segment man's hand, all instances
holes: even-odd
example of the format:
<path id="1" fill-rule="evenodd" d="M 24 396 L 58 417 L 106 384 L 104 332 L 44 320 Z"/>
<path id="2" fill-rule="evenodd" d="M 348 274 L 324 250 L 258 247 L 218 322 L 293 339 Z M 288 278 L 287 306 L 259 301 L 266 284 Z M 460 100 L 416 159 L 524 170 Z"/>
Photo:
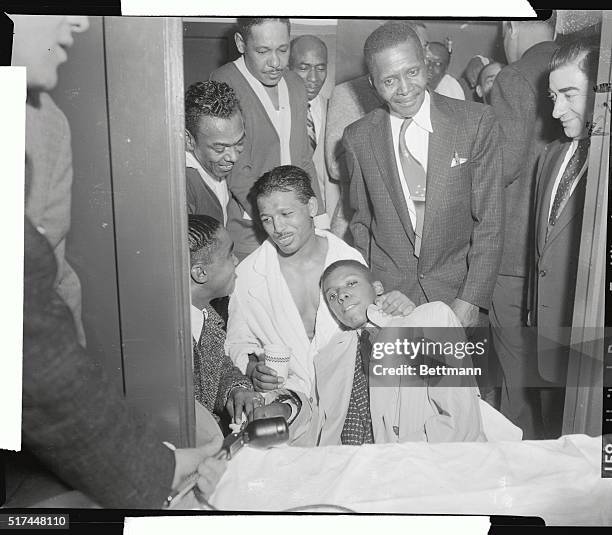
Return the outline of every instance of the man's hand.
<path id="1" fill-rule="evenodd" d="M 414 303 L 406 295 L 396 290 L 384 294 L 376 298 L 375 304 L 379 306 L 382 311 L 393 316 L 405 316 L 411 313 L 416 307 Z"/>
<path id="2" fill-rule="evenodd" d="M 194 472 L 198 472 L 199 476 L 197 486 L 206 499 L 210 497 L 226 468 L 227 464 L 227 460 L 220 460 L 213 457 L 219 450 L 222 444 L 221 437 L 216 437 L 207 444 L 198 448 L 188 448 L 175 450 L 175 471 L 171 489 L 176 490 L 182 484 L 184 480 Z"/>
<path id="3" fill-rule="evenodd" d="M 474 327 L 478 325 L 479 313 L 479 307 L 457 298 L 452 302 L 451 307 L 450 307 L 458 318 L 464 328 Z"/>
<path id="4" fill-rule="evenodd" d="M 264 364 L 265 355 L 262 353 L 258 355 L 253 354 L 249 355 L 249 362 L 246 369 L 246 376 L 250 378 L 253 384 L 255 391 L 260 392 L 265 392 L 277 389 L 284 383 L 284 379 L 277 376 L 277 372 Z"/>
<path id="5" fill-rule="evenodd" d="M 226 404 L 226 408 L 232 419 L 233 423 L 239 424 L 240 423 L 243 411 L 247 415 L 248 421 L 252 421 L 253 417 L 253 412 L 256 407 L 263 405 L 264 400 L 262 395 L 247 388 L 237 387 L 231 390 L 229 398 Z"/>
<path id="6" fill-rule="evenodd" d="M 289 404 L 280 402 L 275 402 L 262 407 L 255 408 L 253 416 L 253 420 L 275 417 L 282 416 L 288 421 L 291 416 L 291 408 Z"/>

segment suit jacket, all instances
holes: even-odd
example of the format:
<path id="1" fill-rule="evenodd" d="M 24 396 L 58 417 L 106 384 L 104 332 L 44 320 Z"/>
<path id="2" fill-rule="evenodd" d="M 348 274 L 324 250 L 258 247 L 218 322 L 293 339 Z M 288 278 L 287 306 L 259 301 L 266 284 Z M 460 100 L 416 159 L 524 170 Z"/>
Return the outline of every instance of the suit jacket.
<path id="1" fill-rule="evenodd" d="M 536 192 L 535 253 L 531 269 L 529 295 L 532 324 L 537 325 L 538 343 L 538 366 L 540 373 L 545 380 L 564 383 L 567 370 L 568 350 L 572 320 L 581 235 L 584 201 L 586 189 L 586 175 L 581 178 L 546 239 L 549 209 L 553 185 L 564 157 L 570 145 L 568 141 L 555 141 L 545 147 L 538 166 Z"/>
<path id="2" fill-rule="evenodd" d="M 325 140 L 327 124 L 328 103 L 328 99 L 322 99 L 321 106 L 322 114 L 320 131 L 317 132 L 317 145 L 312 157 L 318 179 L 318 188 L 321 193 L 324 200 L 324 211 L 331 221 L 339 197 L 339 186 L 337 181 L 331 181 L 329 176 L 325 159 Z"/>
<path id="3" fill-rule="evenodd" d="M 553 42 L 542 42 L 528 49 L 518 61 L 502 69 L 497 76 L 490 94 L 490 100 L 500 125 L 502 140 L 504 191 L 506 214 L 504 237 L 504 249 L 499 274 L 527 277 L 529 270 L 529 252 L 532 246 L 530 238 L 533 234 L 533 200 L 538 157 L 546 144 L 562 136 L 559 121 L 552 117 L 553 102 L 548 98 L 548 65 L 557 45 Z"/>
<path id="4" fill-rule="evenodd" d="M 66 117 L 47 93 L 43 92 L 35 95 L 29 95 L 26 110 L 26 186 L 25 213 L 33 224 L 42 231 L 53 248 L 57 263 L 57 277 L 55 283 L 56 290 L 72 311 L 80 343 L 85 345 L 85 337 L 81 317 L 81 286 L 78 276 L 66 259 L 66 237 L 70 229 L 71 207 L 71 193 L 73 176 L 70 128 Z"/>
<path id="5" fill-rule="evenodd" d="M 382 102 L 370 83 L 368 75 L 364 75 L 342 83 L 334 87 L 329 101 L 325 140 L 325 157 L 329 175 L 332 179 L 342 182 L 347 180 L 348 174 L 345 161 L 344 148 L 341 141 L 346 127 L 361 118 L 374 109 L 382 106 Z"/>
<path id="6" fill-rule="evenodd" d="M 388 376 L 374 384 L 370 380 L 370 405 L 375 443 L 422 441 L 434 442 L 485 441 L 477 391 L 472 377 L 467 377 L 463 380 L 455 377 L 449 383 L 454 386 L 445 386 L 443 380 L 435 386 L 426 385 L 419 379 L 410 383 L 404 376 L 400 387 L 400 376 Z M 292 445 L 301 446 L 341 445 L 341 435 L 352 391 L 357 344 L 356 331 L 339 331 L 314 358 L 316 380 L 313 390 L 306 395 L 299 393 L 302 403 L 301 411 L 290 427 L 290 438 Z M 460 337 L 463 332 L 456 317 L 449 308 L 441 303 L 428 303 L 417 308 L 409 316 L 393 318 L 388 327 L 455 327 L 449 331 L 444 330 L 445 341 L 455 334 Z M 399 440 L 392 428 L 395 416 L 396 402 L 401 404 L 399 427 L 401 433 Z M 425 330 L 433 337 L 441 334 L 440 330 Z M 381 361 L 371 359 L 369 368 L 376 364 Z M 403 364 L 406 357 L 399 357 Z M 384 330 L 380 334 L 392 333 Z M 394 329 L 392 338 L 398 333 Z"/>
<path id="7" fill-rule="evenodd" d="M 254 252 L 239 264 L 236 270 L 237 275 L 236 286 L 229 303 L 229 317 L 226 341 L 226 351 L 239 369 L 245 373 L 249 353 L 260 353 L 265 344 L 282 344 L 292 349 L 288 378 L 284 387 L 309 394 L 313 388 L 314 379 L 313 356 L 341 329 L 331 314 L 321 294 L 315 325 L 315 336 L 311 343 L 306 333 L 302 320 L 280 269 L 277 249 L 270 241 L 266 241 Z M 328 251 L 326 259 L 326 266 L 339 259 L 353 259 L 363 263 L 363 258 L 357 251 L 327 231 L 316 230 L 318 235 L 328 239 Z"/>
<path id="8" fill-rule="evenodd" d="M 203 181 L 198 171 L 194 168 L 186 167 L 187 196 L 187 208 L 188 214 L 207 215 L 212 216 L 223 224 L 223 210 L 218 198 L 208 185 Z"/>
<path id="9" fill-rule="evenodd" d="M 350 181 L 350 202 L 355 211 L 350 226 L 356 247 L 364 256 L 376 278 L 381 280 L 386 290 L 399 289 L 419 305 L 427 301 L 442 301 L 449 305 L 456 297 L 483 308 L 489 308 L 502 251 L 503 207 L 499 137 L 497 121 L 490 107 L 431 93 L 431 119 L 433 131 L 429 136 L 426 203 L 420 258 L 414 257 L 414 233 L 402 189 L 394 155 L 389 112 L 385 109 L 376 109 L 346 129 L 344 138 Z"/>
<path id="10" fill-rule="evenodd" d="M 242 255 L 250 254 L 265 240 L 265 233 L 258 227 L 253 227 L 254 208 L 249 197 L 250 190 L 255 181 L 265 173 L 280 164 L 280 142 L 277 133 L 260 101 L 234 63 L 230 62 L 220 67 L 211 74 L 211 79 L 225 82 L 233 88 L 240 101 L 240 105 L 245 123 L 246 136 L 243 151 L 231 174 L 228 178 L 228 186 L 237 204 L 228 208 L 228 230 L 234 239 L 236 252 Z M 288 69 L 283 75 L 288 87 L 291 112 L 291 131 L 290 148 L 292 164 L 304 169 L 311 178 L 314 188 L 317 187 L 316 171 L 312 162 L 312 150 L 309 143 L 306 128 L 307 99 L 303 82 L 299 76 Z M 249 217 L 243 216 L 245 211 Z"/>
<path id="11" fill-rule="evenodd" d="M 62 480 L 86 494 L 101 506 L 115 508 L 159 508 L 170 491 L 175 463 L 173 452 L 161 443 L 145 420 L 136 418 L 130 411 L 121 393 L 111 385 L 103 369 L 77 342 L 73 318 L 69 309 L 53 288 L 57 267 L 50 245 L 26 219 L 24 246 L 24 316 L 22 433 L 24 445 Z"/>

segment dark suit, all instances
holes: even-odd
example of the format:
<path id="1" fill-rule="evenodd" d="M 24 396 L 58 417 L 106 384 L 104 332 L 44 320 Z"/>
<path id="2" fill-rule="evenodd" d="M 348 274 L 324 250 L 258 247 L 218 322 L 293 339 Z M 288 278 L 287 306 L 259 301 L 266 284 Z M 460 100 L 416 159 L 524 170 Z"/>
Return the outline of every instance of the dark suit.
<path id="1" fill-rule="evenodd" d="M 570 334 L 568 327 L 572 326 L 572 321 L 582 226 L 582 220 L 586 187 L 586 176 L 581 177 L 554 225 L 546 238 L 549 209 L 553 186 L 564 157 L 570 145 L 568 141 L 556 141 L 545 147 L 538 167 L 536 199 L 535 257 L 532 267 L 530 281 L 530 308 L 532 315 L 532 324 L 537 325 L 538 341 L 538 367 L 541 377 L 547 381 L 565 384 L 567 369 Z"/>
<path id="2" fill-rule="evenodd" d="M 346 128 L 343 140 L 350 177 L 350 200 L 355 213 L 350 225 L 356 246 L 364 256 L 376 278 L 381 280 L 386 290 L 399 289 L 417 304 L 438 300 L 450 304 L 456 297 L 488 310 L 502 252 L 503 207 L 500 156 L 497 122 L 491 108 L 470 102 L 460 101 L 431 93 L 431 120 L 433 132 L 429 134 L 426 204 L 420 258 L 414 257 L 414 235 L 395 160 L 389 113 L 385 108 L 376 109 Z M 458 157 L 462 163 L 451 167 Z"/>
<path id="3" fill-rule="evenodd" d="M 533 385 L 532 377 L 537 373 L 533 359 L 529 359 L 530 348 L 533 342 L 525 328 L 526 296 L 529 252 L 532 247 L 534 192 L 538 156 L 546 144 L 561 136 L 560 123 L 552 117 L 552 102 L 548 96 L 548 65 L 557 45 L 552 42 L 542 42 L 528 49 L 519 60 L 503 68 L 498 74 L 490 94 L 490 99 L 501 128 L 506 222 L 504 236 L 504 251 L 490 311 L 491 337 L 503 377 L 500 408 L 502 413 L 523 429 L 525 439 L 536 439 L 540 423 L 537 418 L 531 392 L 525 389 L 525 385 Z"/>
<path id="4" fill-rule="evenodd" d="M 150 427 L 130 414 L 122 395 L 110 384 L 102 368 L 77 342 L 73 318 L 69 309 L 53 289 L 57 267 L 50 245 L 25 219 L 24 260 L 25 267 L 24 286 L 23 405 L 22 414 L 22 432 L 24 445 L 63 481 L 86 494 L 101 506 L 115 508 L 159 508 L 169 493 L 174 471 L 174 454 L 155 436 Z"/>
<path id="5" fill-rule="evenodd" d="M 255 217 L 248 194 L 254 182 L 266 172 L 280 164 L 280 143 L 278 135 L 261 102 L 235 64 L 231 62 L 220 67 L 211 74 L 211 79 L 225 82 L 233 88 L 239 99 L 245 126 L 246 134 L 243 151 L 228 180 L 228 185 L 231 193 L 238 203 L 228 208 L 228 222 L 227 227 L 235 242 L 235 253 L 243 257 L 253 252 L 266 237 L 262 230 L 253 227 L 253 222 L 243 216 L 244 210 L 251 218 Z M 317 194 L 318 186 L 315 169 L 312 160 L 312 150 L 308 139 L 306 127 L 307 101 L 305 88 L 302 79 L 292 71 L 286 71 L 283 76 L 288 88 L 291 113 L 291 130 L 290 143 L 291 163 L 305 170 L 311 178 L 312 185 Z M 319 213 L 324 213 L 324 206 L 321 201 Z"/>

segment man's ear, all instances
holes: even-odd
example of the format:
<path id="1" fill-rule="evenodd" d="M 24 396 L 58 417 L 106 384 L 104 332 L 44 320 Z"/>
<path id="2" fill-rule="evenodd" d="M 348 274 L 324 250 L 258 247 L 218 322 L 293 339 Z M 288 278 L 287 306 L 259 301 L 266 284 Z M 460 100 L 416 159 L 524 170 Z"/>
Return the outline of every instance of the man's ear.
<path id="1" fill-rule="evenodd" d="M 195 148 L 195 140 L 193 136 L 188 129 L 185 129 L 185 138 L 186 150 L 189 152 L 193 152 Z"/>
<path id="2" fill-rule="evenodd" d="M 483 97 L 483 92 L 481 86 L 478 84 L 477 84 L 475 89 L 478 96 L 482 99 Z"/>
<path id="3" fill-rule="evenodd" d="M 377 296 L 379 296 L 383 294 L 384 292 L 384 288 L 381 282 L 377 280 L 372 282 L 372 285 L 375 290 Z"/>
<path id="4" fill-rule="evenodd" d="M 312 217 L 316 217 L 318 210 L 318 201 L 316 197 L 311 197 L 308 202 L 309 211 L 309 215 Z"/>
<path id="5" fill-rule="evenodd" d="M 246 45 L 245 40 L 244 40 L 242 35 L 238 32 L 234 33 L 234 38 L 236 46 L 240 54 L 244 54 L 246 50 Z"/>
<path id="6" fill-rule="evenodd" d="M 207 282 L 208 276 L 206 271 L 201 263 L 197 262 L 191 266 L 190 270 L 190 274 L 191 278 L 195 283 L 199 284 L 203 284 Z"/>
<path id="7" fill-rule="evenodd" d="M 507 32 L 512 38 L 516 38 L 518 31 L 518 27 L 517 21 L 506 21 L 504 22 L 505 28 L 505 32 Z"/>

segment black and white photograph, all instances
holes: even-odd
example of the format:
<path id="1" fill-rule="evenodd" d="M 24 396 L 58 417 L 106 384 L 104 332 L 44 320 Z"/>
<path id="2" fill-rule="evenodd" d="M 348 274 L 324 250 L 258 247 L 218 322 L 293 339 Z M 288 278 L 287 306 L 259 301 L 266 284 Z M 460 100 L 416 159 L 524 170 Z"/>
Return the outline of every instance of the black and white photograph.
<path id="1" fill-rule="evenodd" d="M 487 19 L 83 16 L 7 14 L 13 26 L 11 66 L 26 68 L 23 277 L 23 348 L 21 452 L 3 450 L 5 498 L 0 510 L 137 509 L 190 511 L 487 515 L 540 518 L 547 526 L 612 526 L 612 363 L 605 360 L 611 337 L 605 322 L 611 99 L 612 11 L 552 10 L 535 19 Z"/>

